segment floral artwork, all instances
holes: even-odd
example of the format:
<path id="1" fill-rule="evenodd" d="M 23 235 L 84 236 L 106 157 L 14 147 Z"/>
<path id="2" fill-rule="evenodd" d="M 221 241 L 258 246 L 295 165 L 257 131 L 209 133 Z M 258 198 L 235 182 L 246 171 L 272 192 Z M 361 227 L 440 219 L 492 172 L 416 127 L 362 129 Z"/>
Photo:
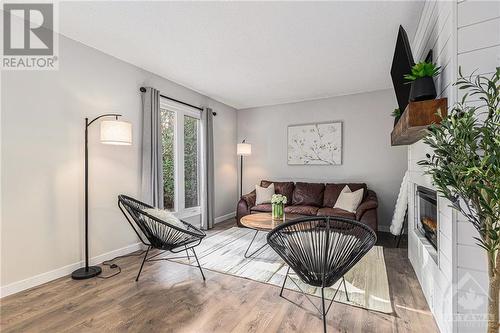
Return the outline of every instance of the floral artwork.
<path id="1" fill-rule="evenodd" d="M 332 122 L 330 123 L 322 123 L 302 125 L 292 125 L 288 127 L 288 165 L 340 165 L 342 162 L 342 122 Z"/>

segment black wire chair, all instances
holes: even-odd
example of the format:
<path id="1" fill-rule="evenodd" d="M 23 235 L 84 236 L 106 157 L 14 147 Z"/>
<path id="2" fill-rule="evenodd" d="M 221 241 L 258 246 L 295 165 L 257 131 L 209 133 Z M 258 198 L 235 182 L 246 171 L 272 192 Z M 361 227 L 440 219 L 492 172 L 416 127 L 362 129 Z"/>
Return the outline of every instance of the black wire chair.
<path id="1" fill-rule="evenodd" d="M 146 245 L 147 249 L 135 281 L 138 281 L 144 265 L 145 261 L 157 261 L 171 259 L 175 258 L 168 258 L 152 259 L 168 251 L 174 253 L 178 253 L 182 251 L 186 251 L 186 258 L 190 259 L 188 250 L 192 250 L 199 269 L 204 281 L 205 277 L 203 271 L 199 263 L 194 247 L 198 246 L 206 235 L 203 231 L 186 222 L 180 221 L 185 225 L 185 229 L 170 224 L 156 217 L 150 215 L 143 210 L 154 207 L 127 196 L 125 195 L 118 195 L 118 206 L 133 229 L 140 239 L 142 243 Z M 148 253 L 153 248 L 160 250 L 162 251 L 148 258 Z M 179 259 L 185 257 L 175 257 Z"/>
<path id="2" fill-rule="evenodd" d="M 377 239 L 375 232 L 365 225 L 354 220 L 335 217 L 308 217 L 294 220 L 283 224 L 270 231 L 267 236 L 267 242 L 289 266 L 280 293 L 281 298 L 289 272 L 290 267 L 304 283 L 321 288 L 321 310 L 316 306 L 295 281 L 291 279 L 318 311 L 322 317 L 324 332 L 326 332 L 326 316 L 335 298 L 337 290 L 327 309 L 325 305 L 324 288 L 330 287 L 343 277 L 375 244 Z"/>

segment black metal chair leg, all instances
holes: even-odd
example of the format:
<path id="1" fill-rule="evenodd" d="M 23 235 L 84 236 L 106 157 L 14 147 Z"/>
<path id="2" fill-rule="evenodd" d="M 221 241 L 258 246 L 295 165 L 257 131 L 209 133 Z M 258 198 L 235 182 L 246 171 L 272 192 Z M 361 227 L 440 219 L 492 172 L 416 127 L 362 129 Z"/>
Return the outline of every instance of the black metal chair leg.
<path id="1" fill-rule="evenodd" d="M 254 251 L 250 254 L 248 254 L 248 252 L 250 249 L 259 231 L 257 229 L 249 245 L 244 254 L 245 259 L 246 258 L 250 258 L 251 257 L 263 248 L 268 245 L 267 242 L 263 245 Z"/>
<path id="2" fill-rule="evenodd" d="M 347 301 L 350 301 L 349 298 L 347 290 L 345 278 L 343 277 L 342 277 L 344 288 Z"/>
<path id="3" fill-rule="evenodd" d="M 289 273 L 290 267 L 288 267 L 283 283 L 280 291 L 280 297 L 282 297 L 282 295 L 285 285 L 287 278 Z"/>
<path id="4" fill-rule="evenodd" d="M 189 261 L 190 261 L 190 257 L 187 247 L 185 247 L 186 254 Z"/>
<path id="5" fill-rule="evenodd" d="M 135 280 L 136 282 L 138 281 L 143 268 L 145 262 L 149 251 L 151 247 L 149 246 L 146 251 L 145 255 L 141 264 L 140 269 L 137 276 Z"/>
<path id="6" fill-rule="evenodd" d="M 408 215 L 408 211 L 407 209 L 405 215 L 399 236 L 395 236 L 397 239 L 396 249 L 397 247 L 398 249 L 401 241 L 401 239 L 404 233 L 404 228 L 407 223 Z"/>
<path id="7" fill-rule="evenodd" d="M 328 332 L 327 331 L 326 320 L 326 313 L 325 302 L 324 291 L 324 287 L 322 287 L 321 290 L 322 309 L 323 329 L 324 333 Z"/>
<path id="8" fill-rule="evenodd" d="M 192 249 L 193 253 L 196 260 L 197 264 L 202 276 L 204 281 L 206 280 L 205 276 L 202 269 L 197 257 L 196 253 L 193 247 Z"/>

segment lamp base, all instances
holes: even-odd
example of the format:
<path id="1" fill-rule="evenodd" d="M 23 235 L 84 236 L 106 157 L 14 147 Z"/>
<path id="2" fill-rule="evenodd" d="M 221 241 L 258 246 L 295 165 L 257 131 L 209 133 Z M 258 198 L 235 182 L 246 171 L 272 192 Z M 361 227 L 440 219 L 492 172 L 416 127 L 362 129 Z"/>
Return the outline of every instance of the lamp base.
<path id="1" fill-rule="evenodd" d="M 102 271 L 101 267 L 95 266 L 89 266 L 88 269 L 84 267 L 80 268 L 76 270 L 71 274 L 72 278 L 76 280 L 80 280 L 92 278 L 99 275 Z"/>

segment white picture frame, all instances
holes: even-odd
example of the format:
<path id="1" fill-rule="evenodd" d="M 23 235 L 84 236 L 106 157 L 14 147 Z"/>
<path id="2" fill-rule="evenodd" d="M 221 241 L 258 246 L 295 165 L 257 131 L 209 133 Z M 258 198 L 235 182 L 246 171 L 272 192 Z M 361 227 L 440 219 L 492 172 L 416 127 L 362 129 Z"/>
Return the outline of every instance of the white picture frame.
<path id="1" fill-rule="evenodd" d="M 329 121 L 331 122 L 313 123 L 307 124 L 289 125 L 287 131 L 287 159 L 288 165 L 328 165 L 333 166 L 342 164 L 342 137 L 343 125 L 341 121 Z"/>

